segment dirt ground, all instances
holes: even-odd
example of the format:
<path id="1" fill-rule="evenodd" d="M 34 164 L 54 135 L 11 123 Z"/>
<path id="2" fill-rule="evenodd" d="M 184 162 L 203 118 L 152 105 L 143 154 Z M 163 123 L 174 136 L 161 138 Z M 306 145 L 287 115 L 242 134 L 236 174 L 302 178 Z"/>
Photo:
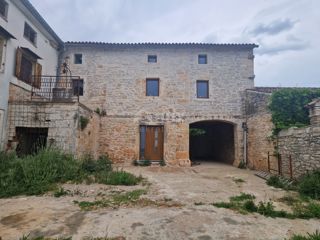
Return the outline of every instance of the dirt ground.
<path id="1" fill-rule="evenodd" d="M 38 197 L 20 197 L 8 199 L 0 199 L 0 235 L 3 240 L 16 240 L 24 234 L 35 236 L 43 235 L 48 237 L 71 236 L 76 240 L 85 237 L 123 237 L 123 239 L 143 239 L 147 240 L 158 239 L 196 239 L 200 240 L 221 239 L 233 240 L 268 239 L 284 239 L 299 233 L 313 232 L 320 229 L 320 221 L 315 219 L 309 220 L 293 220 L 278 218 L 269 218 L 256 214 L 243 215 L 232 210 L 213 207 L 210 203 L 220 201 L 227 201 L 230 197 L 243 192 L 253 194 L 257 197 L 257 201 L 266 201 L 270 199 L 274 201 L 277 209 L 287 209 L 285 205 L 277 201 L 280 197 L 284 196 L 286 192 L 266 185 L 264 180 L 254 176 L 254 171 L 242 170 L 228 165 L 203 163 L 203 164 L 189 168 L 157 167 L 133 167 L 124 169 L 147 178 L 151 186 L 118 187 L 95 184 L 91 185 L 73 185 L 67 184 L 62 187 L 70 190 L 71 194 L 56 199 L 50 194 Z M 163 200 L 178 203 L 175 207 L 157 206 L 123 206 L 117 209 L 109 208 L 103 208 L 90 211 L 83 211 L 73 201 L 93 200 L 101 194 L 107 194 L 113 191 L 139 189 L 148 188 L 148 194 L 142 197 L 158 201 Z M 246 182 L 238 182 L 234 179 L 241 179 Z M 202 204 L 194 205 L 201 202 Z"/>

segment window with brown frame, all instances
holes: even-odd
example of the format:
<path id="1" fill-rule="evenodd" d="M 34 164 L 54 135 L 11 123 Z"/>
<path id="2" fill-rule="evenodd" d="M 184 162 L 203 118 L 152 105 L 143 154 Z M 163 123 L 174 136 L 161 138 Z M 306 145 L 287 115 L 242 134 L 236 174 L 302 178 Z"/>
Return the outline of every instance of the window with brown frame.
<path id="1" fill-rule="evenodd" d="M 15 76 L 20 80 L 35 87 L 40 88 L 41 86 L 41 82 L 42 68 L 41 64 L 37 63 L 37 59 L 36 59 L 28 54 L 20 48 L 18 48 L 16 52 L 16 63 Z M 34 79 L 32 78 L 33 76 L 34 74 Z"/>
<path id="2" fill-rule="evenodd" d="M 8 10 L 8 3 L 6 1 L 2 0 L 0 0 L 0 16 L 6 20 L 7 20 Z"/>
<path id="3" fill-rule="evenodd" d="M 37 32 L 36 34 L 36 32 L 29 24 L 25 23 L 24 30 L 24 37 L 29 40 L 29 41 L 35 45 L 36 45 Z"/>
<path id="4" fill-rule="evenodd" d="M 197 80 L 197 98 L 209 98 L 209 81 L 205 80 Z"/>

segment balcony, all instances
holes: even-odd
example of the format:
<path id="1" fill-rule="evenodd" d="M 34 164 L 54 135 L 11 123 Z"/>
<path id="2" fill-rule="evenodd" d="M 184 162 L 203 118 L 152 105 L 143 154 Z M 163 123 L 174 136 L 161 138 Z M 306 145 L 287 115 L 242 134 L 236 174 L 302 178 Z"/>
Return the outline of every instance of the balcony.
<path id="1" fill-rule="evenodd" d="M 42 76 L 32 76 L 32 83 L 31 100 L 37 101 L 50 102 L 79 102 L 79 96 L 83 96 L 83 80 L 78 76 L 46 76 L 40 75 Z"/>

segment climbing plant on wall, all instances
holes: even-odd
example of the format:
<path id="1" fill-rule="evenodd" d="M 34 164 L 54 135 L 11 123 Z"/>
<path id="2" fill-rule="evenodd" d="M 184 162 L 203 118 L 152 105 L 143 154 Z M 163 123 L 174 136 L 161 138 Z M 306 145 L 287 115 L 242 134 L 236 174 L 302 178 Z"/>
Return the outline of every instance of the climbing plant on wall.
<path id="1" fill-rule="evenodd" d="M 282 89 L 277 91 L 272 94 L 270 103 L 269 108 L 272 114 L 272 120 L 275 126 L 274 131 L 274 135 L 278 134 L 281 130 L 296 126 L 297 127 L 301 127 L 310 124 L 308 114 L 308 110 L 305 106 L 314 99 L 320 96 L 320 89 L 309 89 L 305 88 L 301 89 L 287 88 L 289 89 Z"/>

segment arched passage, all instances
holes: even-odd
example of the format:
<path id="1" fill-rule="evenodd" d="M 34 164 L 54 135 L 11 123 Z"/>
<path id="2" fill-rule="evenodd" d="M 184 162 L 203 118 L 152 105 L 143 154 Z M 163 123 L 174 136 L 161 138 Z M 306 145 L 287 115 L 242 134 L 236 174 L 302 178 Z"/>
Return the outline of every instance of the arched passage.
<path id="1" fill-rule="evenodd" d="M 196 160 L 205 161 L 220 162 L 222 163 L 233 164 L 235 158 L 235 154 L 234 125 L 230 123 L 226 122 L 218 121 L 199 121 L 201 122 L 196 122 L 189 125 L 190 133 L 190 144 L 189 142 L 190 160 L 193 161 L 198 161 Z"/>

